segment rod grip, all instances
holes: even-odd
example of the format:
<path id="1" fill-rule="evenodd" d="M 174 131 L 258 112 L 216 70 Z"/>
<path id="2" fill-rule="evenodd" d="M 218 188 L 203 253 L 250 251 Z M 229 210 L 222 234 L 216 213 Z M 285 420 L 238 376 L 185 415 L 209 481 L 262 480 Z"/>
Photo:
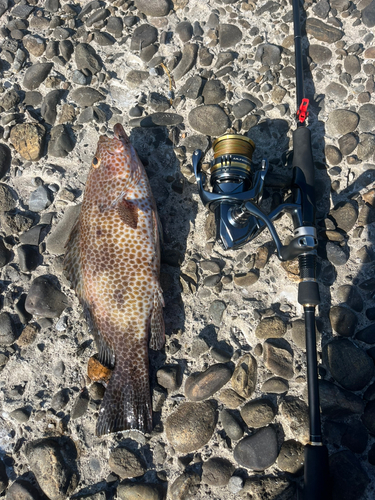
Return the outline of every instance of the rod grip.
<path id="1" fill-rule="evenodd" d="M 303 500 L 331 500 L 331 494 L 329 476 L 329 466 L 328 451 L 326 446 L 317 446 L 306 444 L 304 452 L 304 489 Z"/>
<path id="2" fill-rule="evenodd" d="M 314 192 L 315 176 L 311 142 L 311 131 L 306 127 L 300 126 L 295 129 L 293 133 L 293 167 L 299 167 L 305 176 L 306 184 L 311 187 Z"/>

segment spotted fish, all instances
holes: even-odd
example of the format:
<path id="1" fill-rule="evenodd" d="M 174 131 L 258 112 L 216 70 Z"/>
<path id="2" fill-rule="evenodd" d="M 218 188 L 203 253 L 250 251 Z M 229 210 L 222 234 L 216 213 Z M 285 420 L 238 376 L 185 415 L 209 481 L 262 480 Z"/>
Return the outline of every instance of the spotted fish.
<path id="1" fill-rule="evenodd" d="M 164 344 L 163 296 L 159 280 L 160 264 L 159 224 L 155 203 L 144 167 L 120 123 L 114 126 L 114 138 L 100 137 L 88 176 L 80 215 L 68 240 L 64 262 L 66 274 L 83 307 L 89 328 L 95 338 L 99 353 L 99 360 L 113 371 L 100 408 L 96 431 L 97 435 L 130 429 L 148 432 L 152 431 L 152 416 L 149 381 L 148 344 L 153 350 L 161 349 Z"/>

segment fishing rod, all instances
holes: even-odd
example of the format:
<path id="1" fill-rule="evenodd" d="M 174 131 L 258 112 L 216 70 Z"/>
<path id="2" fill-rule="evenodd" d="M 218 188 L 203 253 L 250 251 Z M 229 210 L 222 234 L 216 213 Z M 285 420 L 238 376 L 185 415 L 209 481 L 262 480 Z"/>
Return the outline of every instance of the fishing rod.
<path id="1" fill-rule="evenodd" d="M 287 261 L 298 257 L 300 274 L 298 301 L 304 308 L 306 346 L 308 398 L 310 441 L 305 447 L 304 460 L 304 481 L 303 500 L 326 500 L 330 498 L 329 484 L 328 451 L 322 440 L 319 397 L 315 320 L 315 309 L 320 303 L 319 287 L 316 278 L 316 258 L 318 242 L 315 221 L 315 177 L 311 141 L 311 133 L 306 124 L 309 100 L 304 97 L 304 87 L 300 9 L 299 0 L 292 0 L 295 50 L 296 96 L 297 107 L 296 117 L 297 125 L 293 133 L 293 175 L 291 187 L 291 196 L 267 215 L 260 207 L 265 179 L 268 169 L 268 161 L 263 159 L 257 171 L 253 172 L 251 161 L 255 146 L 254 142 L 248 137 L 235 134 L 224 135 L 215 140 L 212 145 L 214 156 L 210 171 L 210 190 L 205 189 L 207 177 L 200 167 L 202 150 L 194 151 L 192 160 L 199 193 L 202 201 L 215 214 L 216 228 L 216 237 L 226 249 L 240 247 L 258 236 L 267 227 L 275 244 L 278 258 L 282 261 Z M 294 230 L 292 240 L 286 245 L 282 244 L 275 227 L 273 221 L 286 212 L 292 216 Z"/>

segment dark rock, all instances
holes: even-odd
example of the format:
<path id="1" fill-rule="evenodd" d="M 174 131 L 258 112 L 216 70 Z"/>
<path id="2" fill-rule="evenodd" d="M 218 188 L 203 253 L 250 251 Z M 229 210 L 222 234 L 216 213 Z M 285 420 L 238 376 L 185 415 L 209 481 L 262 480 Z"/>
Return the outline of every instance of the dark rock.
<path id="1" fill-rule="evenodd" d="M 232 415 L 232 413 L 225 409 L 220 412 L 220 420 L 222 424 L 224 430 L 228 437 L 232 440 L 236 441 L 242 438 L 244 432 L 242 427 L 236 417 Z"/>
<path id="2" fill-rule="evenodd" d="M 268 12 L 272 14 L 273 13 L 280 9 L 280 4 L 277 2 L 271 1 L 267 1 L 264 5 L 256 10 L 255 15 L 260 16 L 261 16 Z"/>
<path id="3" fill-rule="evenodd" d="M 354 76 L 361 71 L 361 65 L 360 61 L 357 56 L 353 55 L 347 55 L 349 56 L 345 57 L 344 64 L 345 71 L 352 76 Z"/>
<path id="4" fill-rule="evenodd" d="M 242 466 L 257 471 L 261 471 L 268 468 L 276 461 L 278 452 L 276 431 L 270 426 L 261 429 L 256 433 L 241 440 L 236 446 L 234 450 L 234 459 Z"/>
<path id="5" fill-rule="evenodd" d="M 357 340 L 364 342 L 368 344 L 375 344 L 375 325 L 370 325 L 365 328 L 357 332 L 356 337 Z"/>
<path id="6" fill-rule="evenodd" d="M 354 134 L 350 133 L 341 137 L 338 141 L 340 150 L 343 155 L 349 155 L 354 151 L 357 146 L 358 142 L 358 139 Z"/>
<path id="7" fill-rule="evenodd" d="M 369 28 L 372 28 L 375 24 L 375 0 L 374 0 L 366 6 L 362 11 L 362 21 L 365 26 Z"/>
<path id="8" fill-rule="evenodd" d="M 191 110 L 188 117 L 189 123 L 193 129 L 202 134 L 216 137 L 224 134 L 230 125 L 229 118 L 219 106 L 215 105 L 203 105 L 205 106 L 200 106 Z"/>
<path id="9" fill-rule="evenodd" d="M 183 117 L 175 113 L 167 113 L 169 112 L 164 113 L 158 112 L 160 113 L 154 113 L 149 115 L 145 117 L 137 118 L 130 121 L 129 125 L 134 127 L 138 126 L 145 127 L 153 127 L 166 126 L 177 125 L 183 122 Z"/>
<path id="10" fill-rule="evenodd" d="M 23 4 L 24 5 L 19 4 L 13 8 L 11 12 L 12 16 L 17 17 L 15 18 L 27 19 L 31 13 L 34 9 L 34 6 Z"/>
<path id="11" fill-rule="evenodd" d="M 279 317 L 275 316 L 276 317 L 268 317 L 261 320 L 256 328 L 255 333 L 256 337 L 261 339 L 274 338 L 279 338 L 284 336 L 286 332 L 287 328 L 285 323 Z"/>
<path id="12" fill-rule="evenodd" d="M 360 349 L 347 339 L 341 338 L 337 338 L 325 345 L 323 349 L 323 361 L 330 371 L 332 376 L 340 385 L 346 389 L 354 391 L 361 390 L 370 382 L 374 372 L 374 365 L 373 361 L 364 351 Z"/>
<path id="13" fill-rule="evenodd" d="M 34 315 L 49 318 L 59 317 L 64 309 L 70 305 L 66 296 L 54 286 L 50 280 L 45 276 L 38 276 L 33 282 L 28 292 L 25 307 L 28 312 Z"/>
<path id="14" fill-rule="evenodd" d="M 370 103 L 366 104 L 365 104 L 359 108 L 358 112 L 360 119 L 359 126 L 359 130 L 363 132 L 373 132 L 374 130 L 375 112 L 375 105 Z"/>
<path id="15" fill-rule="evenodd" d="M 327 86 L 325 90 L 327 95 L 327 97 L 334 98 L 335 98 L 341 101 L 342 100 L 346 98 L 348 92 L 347 91 L 343 86 L 335 82 L 330 82 Z"/>
<path id="16" fill-rule="evenodd" d="M 70 94 L 71 99 L 75 102 L 81 107 L 91 106 L 97 102 L 105 99 L 104 95 L 95 89 L 90 87 L 85 87 L 83 88 L 78 88 L 72 91 Z"/>
<path id="17" fill-rule="evenodd" d="M 262 63 L 263 65 L 270 66 L 274 66 L 279 64 L 281 60 L 281 51 L 279 47 L 275 45 L 269 44 L 260 44 L 257 49 L 256 55 L 255 56 L 255 60 Z"/>
<path id="18" fill-rule="evenodd" d="M 31 485 L 29 481 L 24 481 L 21 479 L 17 479 L 8 489 L 6 493 L 6 500 L 38 500 L 41 498 L 39 492 Z"/>
<path id="19" fill-rule="evenodd" d="M 264 344 L 264 348 L 263 355 L 265 366 L 272 372 L 276 375 L 286 379 L 290 379 L 294 377 L 293 360 L 293 356 L 290 351 L 291 351 L 288 343 L 286 342 L 279 345 L 277 341 L 272 339 L 268 339 Z"/>
<path id="20" fill-rule="evenodd" d="M 89 401 L 89 395 L 87 389 L 84 389 L 79 395 L 75 401 L 71 412 L 71 419 L 74 420 L 83 416 L 86 412 L 88 407 Z"/>
<path id="21" fill-rule="evenodd" d="M 362 467 L 359 461 L 351 451 L 343 450 L 330 456 L 329 465 L 330 473 L 332 484 L 332 490 L 333 498 L 339 499 L 340 498 L 347 500 L 356 500 L 362 497 L 370 480 L 369 479 L 367 474 Z"/>
<path id="22" fill-rule="evenodd" d="M 224 51 L 226 52 L 221 52 L 218 54 L 215 66 L 216 69 L 219 69 L 230 64 L 234 61 L 235 57 L 235 53 L 231 51 Z"/>
<path id="23" fill-rule="evenodd" d="M 271 423 L 274 418 L 276 413 L 276 409 L 269 399 L 263 398 L 259 398 L 251 401 L 245 404 L 241 409 L 241 416 L 244 421 L 248 427 L 252 428 L 256 428 L 263 427 Z"/>
<path id="24" fill-rule="evenodd" d="M 41 103 L 43 99 L 43 98 L 40 92 L 36 91 L 30 91 L 25 93 L 24 103 L 26 106 L 30 106 L 34 108 L 38 108 Z"/>
<path id="25" fill-rule="evenodd" d="M 68 62 L 70 59 L 74 51 L 73 43 L 69 40 L 64 40 L 59 43 L 59 47 L 60 53 L 64 60 Z"/>
<path id="26" fill-rule="evenodd" d="M 74 143 L 68 132 L 66 126 L 61 124 L 56 126 L 51 129 L 51 136 L 50 141 L 48 144 L 48 154 L 55 157 L 66 157 L 74 148 Z M 81 90 L 80 88 L 76 90 Z"/>
<path id="27" fill-rule="evenodd" d="M 341 418 L 355 414 L 361 414 L 364 408 L 364 404 L 362 399 L 350 392 L 342 389 L 333 383 L 320 379 L 319 384 L 320 402 L 323 415 L 324 415 L 330 418 Z"/>
<path id="28" fill-rule="evenodd" d="M 320 45 L 315 44 L 311 44 L 309 47 L 309 55 L 313 61 L 314 62 L 318 64 L 324 64 L 330 61 L 332 57 L 332 51 L 327 47 Z"/>
<path id="29" fill-rule="evenodd" d="M 203 372 L 198 372 L 191 375 L 187 378 L 185 385 L 185 393 L 188 398 L 193 401 L 199 401 L 207 399 L 219 390 L 230 380 L 232 373 L 230 369 L 226 365 L 218 363 L 213 365 Z"/>
<path id="30" fill-rule="evenodd" d="M 338 165 L 342 160 L 342 155 L 339 149 L 336 147 L 332 145 L 328 145 L 325 147 L 325 151 L 326 161 L 331 165 Z"/>
<path id="31" fill-rule="evenodd" d="M 343 265 L 347 262 L 349 257 L 348 253 L 345 249 L 345 247 L 340 246 L 334 243 L 329 241 L 326 245 L 326 247 L 327 259 L 333 264 L 337 266 L 339 266 Z"/>
<path id="32" fill-rule="evenodd" d="M 152 44 L 157 41 L 158 32 L 155 27 L 148 24 L 143 24 L 135 28 L 132 36 L 130 48 L 134 51 L 138 51 Z"/>
<path id="33" fill-rule="evenodd" d="M 74 444 L 69 438 L 46 438 L 27 443 L 25 447 L 25 454 L 28 460 L 30 468 L 35 475 L 38 483 L 42 490 L 49 498 L 59 500 L 64 498 L 74 491 L 78 484 L 78 475 L 76 471 L 76 462 L 77 452 Z"/>
<path id="34" fill-rule="evenodd" d="M 9 261 L 11 257 L 11 253 L 7 248 L 4 243 L 4 241 L 1 237 L 0 239 L 0 268 L 4 267 Z"/>
<path id="35" fill-rule="evenodd" d="M 181 371 L 179 365 L 167 365 L 157 370 L 157 381 L 161 386 L 169 391 L 173 391 L 177 389 L 181 386 Z"/>
<path id="36" fill-rule="evenodd" d="M 204 98 L 205 105 L 217 104 L 224 99 L 226 95 L 226 91 L 224 86 L 221 81 L 217 80 L 209 80 L 204 86 L 202 94 Z"/>
<path id="37" fill-rule="evenodd" d="M 357 148 L 357 155 L 359 159 L 363 161 L 370 160 L 373 158 L 375 151 L 375 139 L 374 135 L 367 133 L 362 133 L 359 137 L 359 144 Z"/>
<path id="38" fill-rule="evenodd" d="M 62 97 L 62 91 L 58 90 L 53 90 L 46 95 L 43 102 L 41 109 L 41 114 L 46 123 L 53 125 L 55 122 L 57 115 L 57 111 L 56 107 Z"/>
<path id="39" fill-rule="evenodd" d="M 46 79 L 50 72 L 53 66 L 53 63 L 35 63 L 30 67 L 26 70 L 23 81 L 23 85 L 26 89 L 30 90 L 34 90 L 39 87 L 40 84 Z"/>
<path id="40" fill-rule="evenodd" d="M 313 10 L 314 14 L 320 18 L 324 19 L 327 17 L 330 10 L 330 4 L 326 1 L 328 0 L 319 0 L 313 8 Z"/>
<path id="41" fill-rule="evenodd" d="M 233 465 L 230 461 L 223 458 L 217 457 L 212 457 L 203 463 L 202 470 L 202 482 L 209 485 L 214 486 L 227 486 L 229 480 L 233 473 L 235 469 Z"/>
<path id="42" fill-rule="evenodd" d="M 123 21 L 121 17 L 118 17 L 112 16 L 107 19 L 106 30 L 110 32 L 115 38 L 119 38 L 122 36 L 123 26 Z"/>
<path id="43" fill-rule="evenodd" d="M 190 135 L 182 143 L 185 148 L 187 153 L 193 153 L 196 149 L 200 149 L 204 152 L 206 152 L 209 146 L 209 142 L 207 136 L 199 135 Z M 214 271 L 210 271 L 213 272 L 219 273 L 220 271 L 220 267 Z M 213 267 L 215 264 L 217 263 L 213 263 Z"/>
<path id="44" fill-rule="evenodd" d="M 9 346 L 16 342 L 18 335 L 17 329 L 12 318 L 10 314 L 6 312 L 2 312 L 0 315 L 0 346 Z"/>
<path id="45" fill-rule="evenodd" d="M 97 22 L 103 21 L 108 17 L 110 16 L 110 12 L 108 9 L 102 8 L 101 9 L 97 9 L 94 13 L 89 16 L 85 23 L 88 27 L 90 27 L 95 23 L 99 23 Z"/>
<path id="46" fill-rule="evenodd" d="M 204 47 L 200 47 L 198 51 L 198 56 L 199 64 L 204 67 L 209 66 L 212 64 L 213 56 L 208 49 L 209 48 Z"/>
<path id="47" fill-rule="evenodd" d="M 99 46 L 104 47 L 111 46 L 115 44 L 116 40 L 112 36 L 107 33 L 101 32 L 96 32 L 95 31 L 94 40 Z"/>
<path id="48" fill-rule="evenodd" d="M 173 72 L 174 79 L 177 81 L 183 77 L 187 73 L 192 69 L 196 62 L 197 55 L 198 49 L 198 44 L 188 43 L 184 45 L 182 56 L 180 61 L 177 66 Z"/>
<path id="49" fill-rule="evenodd" d="M 197 473 L 193 472 L 189 473 L 185 472 L 175 480 L 170 487 L 169 493 L 172 498 L 178 500 L 187 500 L 195 497 L 199 489 L 200 483 L 200 477 Z"/>
<path id="50" fill-rule="evenodd" d="M 262 386 L 261 390 L 263 393 L 276 394 L 282 394 L 286 393 L 289 389 L 289 385 L 287 381 L 283 379 L 275 377 L 272 377 L 264 382 Z"/>
<path id="51" fill-rule="evenodd" d="M 4 492 L 8 485 L 8 477 L 6 473 L 6 468 L 4 463 L 3 460 L 0 460 L 0 494 Z M 0 2 L 0 6 L 1 8 L 1 4 Z"/>
<path id="52" fill-rule="evenodd" d="M 232 24 L 219 24 L 218 29 L 219 41 L 220 47 L 224 49 L 226 48 L 233 47 L 242 40 L 242 32 L 236 25 Z"/>
<path id="53" fill-rule="evenodd" d="M 67 208 L 62 218 L 48 237 L 46 241 L 46 248 L 48 252 L 54 255 L 62 255 L 65 251 L 65 245 L 68 239 L 72 229 L 75 223 L 80 212 L 81 207 L 82 206 L 78 205 L 67 207 Z"/>
<path id="54" fill-rule="evenodd" d="M 334 266 L 330 263 L 324 267 L 319 276 L 320 280 L 321 283 L 326 286 L 331 286 L 334 282 L 336 278 L 336 271 Z"/>
<path id="55" fill-rule="evenodd" d="M 68 403 L 70 398 L 69 397 L 69 392 L 67 389 L 63 389 L 59 391 L 52 397 L 51 404 L 51 408 L 58 412 L 64 409 Z"/>
<path id="56" fill-rule="evenodd" d="M 319 20 L 314 18 L 309 17 L 306 21 L 306 30 L 307 34 L 312 36 L 318 40 L 327 43 L 333 43 L 339 40 L 344 36 L 344 32 L 330 25 L 326 24 Z"/>
<path id="57" fill-rule="evenodd" d="M 297 475 L 301 475 L 303 471 L 304 452 L 304 448 L 303 444 L 297 441 L 291 439 L 283 442 L 277 460 L 277 464 L 280 469 L 286 472 Z"/>
<path id="58" fill-rule="evenodd" d="M 335 306 L 330 309 L 329 318 L 331 323 L 332 329 L 342 336 L 345 337 L 350 337 L 354 334 L 357 323 L 357 318 L 354 312 L 346 307 L 339 306 Z"/>
<path id="59" fill-rule="evenodd" d="M 341 441 L 342 446 L 349 448 L 353 453 L 363 453 L 367 447 L 368 439 L 368 433 L 364 425 L 359 421 L 354 421 L 349 423 L 345 426 L 345 430 L 342 436 Z"/>
<path id="60" fill-rule="evenodd" d="M 168 441 L 173 446 L 176 451 L 184 453 L 190 453 L 204 446 L 210 439 L 215 429 L 217 416 L 215 411 L 209 402 L 197 403 L 192 403 L 189 402 L 180 404 L 177 410 L 168 417 L 165 424 L 165 430 Z"/>
<path id="61" fill-rule="evenodd" d="M 16 200 L 14 196 L 14 191 L 5 184 L 0 184 L 0 211 L 2 212 L 6 212 L 10 211 L 16 207 Z"/>
<path id="62" fill-rule="evenodd" d="M 188 42 L 192 37 L 193 35 L 193 28 L 190 22 L 188 21 L 183 21 L 178 24 L 175 29 L 176 34 L 179 36 L 180 40 L 184 43 Z"/>
<path id="63" fill-rule="evenodd" d="M 137 88 L 145 81 L 149 78 L 149 72 L 137 70 L 131 70 L 127 73 L 126 78 L 126 82 L 130 88 Z"/>
<path id="64" fill-rule="evenodd" d="M 159 112 L 163 112 L 167 110 L 171 107 L 169 99 L 167 98 L 163 95 L 159 93 L 155 92 L 151 92 L 148 97 L 148 104 L 153 110 L 154 111 Z"/>
<path id="65" fill-rule="evenodd" d="M 74 52 L 75 58 L 75 62 L 78 70 L 83 71 L 87 70 L 93 75 L 98 73 L 102 69 L 102 64 L 95 50 L 89 45 L 85 43 L 79 43 L 75 48 Z"/>
<path id="66" fill-rule="evenodd" d="M 139 11 L 146 15 L 152 17 L 162 17 L 167 16 L 170 11 L 172 6 L 169 0 L 154 0 L 150 3 L 149 0 L 135 0 L 135 5 Z"/>
<path id="67" fill-rule="evenodd" d="M 32 271 L 36 269 L 41 262 L 42 258 L 39 252 L 39 247 L 31 245 L 22 245 L 17 248 L 18 259 L 19 261 L 20 270 L 27 273 Z"/>
<path id="68" fill-rule="evenodd" d="M 121 479 L 137 477 L 142 476 L 146 472 L 146 468 L 143 463 L 143 462 L 136 454 L 124 447 L 116 447 L 110 454 L 108 464 L 111 470 L 118 475 Z"/>
<path id="69" fill-rule="evenodd" d="M 253 102 L 248 99 L 242 99 L 242 100 L 233 105 L 232 111 L 235 117 L 235 118 L 239 119 L 242 118 L 252 111 L 256 108 L 256 106 Z"/>
<path id="70" fill-rule="evenodd" d="M 341 302 L 345 303 L 356 312 L 361 312 L 363 308 L 363 301 L 359 293 L 355 287 L 351 285 L 343 285 L 338 288 L 337 293 L 337 297 Z"/>

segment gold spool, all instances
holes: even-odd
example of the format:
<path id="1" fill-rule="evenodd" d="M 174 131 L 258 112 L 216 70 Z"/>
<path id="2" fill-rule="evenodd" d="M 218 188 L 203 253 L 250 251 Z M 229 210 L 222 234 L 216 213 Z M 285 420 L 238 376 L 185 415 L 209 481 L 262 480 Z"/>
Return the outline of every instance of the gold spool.
<path id="1" fill-rule="evenodd" d="M 224 135 L 218 138 L 214 141 L 212 146 L 214 154 L 214 163 L 211 168 L 211 173 L 212 173 L 228 161 L 230 165 L 238 167 L 246 171 L 250 172 L 250 165 L 253 153 L 255 149 L 255 145 L 252 140 L 245 136 L 233 134 L 227 134 L 229 135 Z M 236 156 L 244 157 L 244 161 L 236 161 Z M 222 163 L 215 163 L 215 161 L 222 156 Z"/>

